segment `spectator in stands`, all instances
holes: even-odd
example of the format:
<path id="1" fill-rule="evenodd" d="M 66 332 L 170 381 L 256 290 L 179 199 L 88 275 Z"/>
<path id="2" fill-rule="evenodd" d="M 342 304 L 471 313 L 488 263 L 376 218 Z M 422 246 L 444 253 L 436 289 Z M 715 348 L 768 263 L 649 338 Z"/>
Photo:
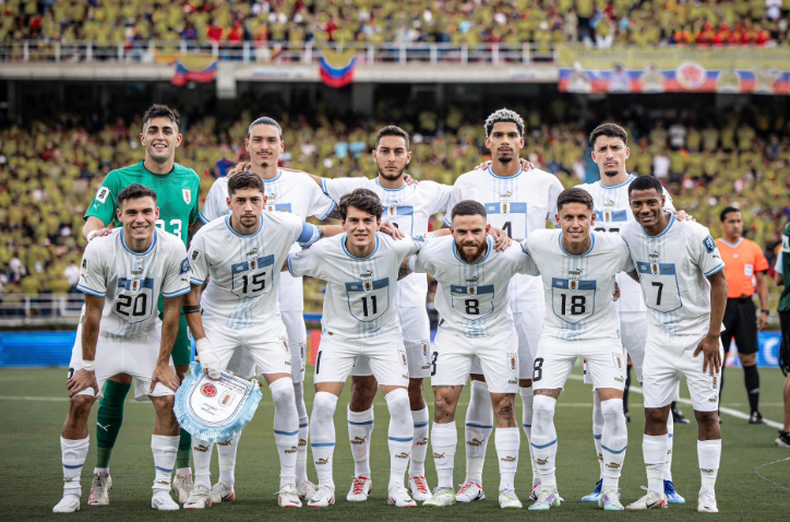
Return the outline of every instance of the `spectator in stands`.
<path id="1" fill-rule="evenodd" d="M 69 284 L 69 291 L 75 291 L 80 279 L 80 269 L 73 260 L 72 260 L 64 271 L 64 275 Z"/>

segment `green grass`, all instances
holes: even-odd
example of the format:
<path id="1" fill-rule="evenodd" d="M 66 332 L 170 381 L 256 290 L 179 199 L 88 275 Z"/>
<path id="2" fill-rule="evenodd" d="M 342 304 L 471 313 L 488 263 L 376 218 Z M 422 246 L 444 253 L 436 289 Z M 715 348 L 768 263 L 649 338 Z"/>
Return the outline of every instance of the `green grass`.
<path id="1" fill-rule="evenodd" d="M 113 487 L 110 506 L 98 508 L 86 506 L 95 454 L 93 443 L 83 474 L 83 511 L 69 517 L 74 520 L 247 520 L 264 517 L 268 520 L 410 520 L 468 520 L 497 516 L 513 521 L 525 517 L 551 520 L 583 518 L 588 521 L 618 518 L 669 520 L 700 517 L 695 508 L 700 479 L 696 461 L 696 424 L 676 427 L 673 472 L 677 489 L 689 503 L 656 512 L 609 514 L 578 499 L 590 492 L 599 475 L 591 435 L 591 400 L 589 388 L 577 380 L 571 380 L 559 404 L 555 420 L 559 437 L 558 480 L 561 493 L 566 500 L 562 507 L 545 513 L 507 512 L 499 509 L 496 500 L 498 477 L 493 440 L 489 445 L 484 480 L 489 496 L 485 501 L 438 510 L 397 510 L 386 505 L 386 487 L 389 458 L 386 443 L 387 409 L 380 395 L 375 404 L 377 425 L 373 435 L 372 464 L 374 487 L 369 502 L 354 505 L 344 500 L 354 469 L 347 442 L 345 412 L 348 401 L 347 392 L 341 397 L 335 418 L 338 438 L 334 468 L 338 497 L 337 504 L 327 509 L 280 510 L 276 505 L 279 466 L 271 431 L 273 408 L 267 392 L 256 415 L 241 439 L 237 469 L 237 500 L 202 512 L 157 513 L 149 508 L 153 470 L 150 441 L 154 417 L 151 405 L 127 402 L 125 423 L 112 460 Z M 0 479 L 3 520 L 54 519 L 51 509 L 62 494 L 59 435 L 67 410 L 64 369 L 0 369 L 0 417 L 2 424 L 0 451 L 4 471 Z M 764 520 L 770 517 L 785 517 L 790 505 L 788 492 L 760 479 L 752 470 L 758 465 L 790 457 L 790 451 L 775 447 L 776 429 L 749 425 L 744 420 L 725 415 L 722 427 L 724 444 L 717 490 L 721 520 Z M 631 407 L 633 420 L 629 425 L 629 448 L 621 482 L 623 503 L 639 498 L 646 481 L 641 452 L 641 396 L 632 392 Z M 762 412 L 766 418 L 781 422 L 783 377 L 777 369 L 762 369 Z M 741 370 L 730 369 L 723 404 L 747 413 L 746 399 Z M 528 452 L 523 437 L 516 491 L 523 502 L 527 500 L 531 476 Z M 790 460 L 762 468 L 761 473 L 784 487 L 790 489 Z M 463 447 L 460 443 L 456 461 L 455 482 L 462 482 L 464 469 Z M 426 464 L 429 483 L 435 486 L 435 474 L 430 456 Z M 463 401 L 458 416 L 460 434 L 466 405 Z M 91 421 L 91 440 L 95 441 L 95 408 Z M 312 386 L 308 385 L 308 412 L 311 408 Z M 309 463 L 308 474 L 314 479 L 314 468 Z M 682 406 L 686 414 L 693 415 L 690 406 Z M 219 476 L 215 465 L 212 471 L 213 481 Z M 42 399 L 22 401 L 21 397 L 38 397 Z M 465 392 L 461 400 L 469 401 Z"/>

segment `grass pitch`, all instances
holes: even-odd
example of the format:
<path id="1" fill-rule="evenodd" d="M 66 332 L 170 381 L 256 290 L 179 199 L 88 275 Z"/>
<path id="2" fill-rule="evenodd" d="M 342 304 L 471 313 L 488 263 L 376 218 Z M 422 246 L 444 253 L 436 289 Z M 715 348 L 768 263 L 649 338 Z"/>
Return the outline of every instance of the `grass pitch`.
<path id="1" fill-rule="evenodd" d="M 2 422 L 0 453 L 4 472 L 0 481 L 0 513 L 6 521 L 55 519 L 133 521 L 160 520 L 342 520 L 346 522 L 380 520 L 478 520 L 482 518 L 562 520 L 611 520 L 615 518 L 662 520 L 697 519 L 696 497 L 700 482 L 696 452 L 696 424 L 676 426 L 673 471 L 675 485 L 688 502 L 684 505 L 673 505 L 666 511 L 605 513 L 595 505 L 580 502 L 580 498 L 591 491 L 599 475 L 591 434 L 591 389 L 578 380 L 581 371 L 577 368 L 559 402 L 556 417 L 559 445 L 557 473 L 560 492 L 567 502 L 548 512 L 528 512 L 526 508 L 531 480 L 528 449 L 522 437 L 519 471 L 516 480 L 517 493 L 525 505 L 524 511 L 500 511 L 497 502 L 498 473 L 493 440 L 489 443 L 484 482 L 488 497 L 485 501 L 439 509 L 400 510 L 385 504 L 389 461 L 386 440 L 388 417 L 383 396 L 375 401 L 376 428 L 372 437 L 371 461 L 374 487 L 369 502 L 355 504 L 344 501 L 354 468 L 347 440 L 346 417 L 347 391 L 340 400 L 335 418 L 338 443 L 334 467 L 338 504 L 326 509 L 283 510 L 276 506 L 279 466 L 272 435 L 273 406 L 267 391 L 254 420 L 247 427 L 240 442 L 235 502 L 218 505 L 205 511 L 161 513 L 150 510 L 151 485 L 154 477 L 150 441 L 154 417 L 151 405 L 127 401 L 125 422 L 113 456 L 111 504 L 105 507 L 86 506 L 95 459 L 95 408 L 91 420 L 91 448 L 82 477 L 82 511 L 73 515 L 55 515 L 50 511 L 62 494 L 59 435 L 68 408 L 64 369 L 0 369 L 0 418 Z M 790 507 L 790 451 L 775 446 L 776 428 L 748 425 L 746 420 L 723 414 L 723 457 L 717 487 L 720 520 L 751 520 L 784 519 Z M 632 392 L 630 403 L 633 421 L 629 424 L 629 447 L 621 481 L 623 504 L 640 497 L 646 480 L 641 452 L 642 396 Z M 761 369 L 761 411 L 766 418 L 781 423 L 783 377 L 777 368 Z M 728 369 L 723 406 L 748 413 L 741 369 Z M 456 457 L 455 482 L 462 483 L 465 464 L 462 442 Z M 430 450 L 425 472 L 432 487 L 436 479 Z M 460 435 L 468 397 L 464 392 L 457 419 Z M 777 484 L 773 485 L 754 474 L 754 467 L 784 459 L 789 459 L 759 468 L 759 473 Z M 312 379 L 306 385 L 308 412 L 312 409 Z M 681 405 L 686 415 L 694 417 L 690 405 Z M 309 477 L 315 478 L 314 466 L 308 464 Z M 211 480 L 218 477 L 215 458 Z"/>

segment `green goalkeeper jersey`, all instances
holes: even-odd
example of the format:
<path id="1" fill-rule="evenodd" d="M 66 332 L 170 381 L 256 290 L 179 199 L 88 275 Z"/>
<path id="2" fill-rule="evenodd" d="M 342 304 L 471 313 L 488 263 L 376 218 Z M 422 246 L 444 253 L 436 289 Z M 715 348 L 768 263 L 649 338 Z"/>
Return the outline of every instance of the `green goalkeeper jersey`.
<path id="1" fill-rule="evenodd" d="M 176 163 L 170 173 L 163 175 L 155 174 L 146 169 L 142 161 L 134 165 L 111 171 L 104 180 L 85 215 L 86 220 L 93 215 L 107 225 L 111 223 L 120 226 L 117 216 L 117 196 L 124 188 L 132 184 L 138 183 L 153 190 L 157 195 L 160 214 L 155 226 L 181 238 L 186 247 L 189 226 L 199 219 L 200 178 L 195 171 Z"/>
<path id="2" fill-rule="evenodd" d="M 778 311 L 783 312 L 790 312 L 790 223 L 788 223 L 784 229 L 782 237 L 782 252 L 781 257 L 782 264 L 781 268 L 784 281 L 784 288 L 781 294 L 778 307 Z"/>

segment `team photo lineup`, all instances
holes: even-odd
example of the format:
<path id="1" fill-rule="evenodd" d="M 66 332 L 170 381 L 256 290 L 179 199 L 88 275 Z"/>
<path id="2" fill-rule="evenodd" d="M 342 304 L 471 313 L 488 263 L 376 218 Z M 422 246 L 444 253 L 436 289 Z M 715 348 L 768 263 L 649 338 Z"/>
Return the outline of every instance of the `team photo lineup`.
<path id="1" fill-rule="evenodd" d="M 628 173 L 629 135 L 618 123 L 600 123 L 589 136 L 592 159 L 600 171 L 600 181 L 565 189 L 558 177 L 523 159 L 525 124 L 520 114 L 505 108 L 490 113 L 483 128 L 490 156 L 448 185 L 409 177 L 410 134 L 394 124 L 379 128 L 371 155 L 378 176 L 328 178 L 277 166 L 286 148 L 280 123 L 266 115 L 250 121 L 244 145 L 250 159 L 215 180 L 202 205 L 199 174 L 175 162 L 182 138 L 178 111 L 155 104 L 143 115 L 139 138 L 143 160 L 107 174 L 84 215 L 85 248 L 77 288 L 86 297 L 68 370 L 68 413 L 60 436 L 64 493 L 52 512 L 69 514 L 87 506 L 109 505 L 112 485 L 110 462 L 128 393 L 154 404 L 152 508 L 163 511 L 204 509 L 235 500 L 235 475 L 240 437 L 262 399 L 274 404 L 273 439 L 249 441 L 242 451 L 276 451 L 279 461 L 278 506 L 322 508 L 345 502 L 367 502 L 372 488 L 370 457 L 375 397 L 380 389 L 389 414 L 386 432 L 390 468 L 386 502 L 393 507 L 445 507 L 485 500 L 483 473 L 489 440 L 493 439 L 500 485 L 484 485 L 501 509 L 549 510 L 579 499 L 562 498 L 556 465 L 563 433 L 555 428 L 555 411 L 575 365 L 582 364 L 592 397 L 592 436 L 601 473 L 583 500 L 607 511 L 659 509 L 688 501 L 701 513 L 718 513 L 715 484 L 722 457 L 719 402 L 725 353 L 721 332 L 735 329 L 729 302 L 739 300 L 728 292 L 731 241 L 719 240 L 674 202 L 658 177 Z M 623 398 L 630 364 L 644 396 L 645 425 L 641 449 L 648 486 L 642 497 L 620 498 L 620 480 L 628 446 L 628 410 Z M 671 475 L 675 406 L 684 376 L 696 426 L 700 490 L 690 491 L 697 477 L 678 476 L 680 494 Z M 303 277 L 325 281 L 320 341 L 313 369 L 308 366 Z M 767 320 L 748 299 L 756 339 L 750 355 L 747 341 L 735 336 L 744 368 L 753 367 L 757 331 Z M 350 485 L 333 476 L 334 453 L 351 451 L 355 473 Z M 440 320 L 433 341 L 426 303 L 430 278 L 437 285 L 433 304 Z M 741 212 L 729 206 L 721 215 L 725 230 L 737 230 Z M 763 313 L 768 305 L 761 292 L 767 264 L 752 266 Z M 305 373 L 313 371 L 314 393 L 310 412 L 305 401 Z M 94 432 L 97 462 L 92 474 L 84 471 L 92 438 Z M 334 425 L 346 410 L 349 446 Z M 461 402 L 468 404 L 460 430 L 455 416 Z M 455 457 L 465 453 L 466 469 L 455 474 Z M 220 476 L 210 477 L 213 452 L 217 452 Z M 350 403 L 339 400 L 350 375 Z M 529 465 L 518 460 L 522 445 L 528 446 Z M 426 467 L 435 468 L 437 483 L 428 483 Z M 89 428 L 90 411 L 96 410 L 98 429 Z M 430 226 L 435 215 L 444 216 L 443 228 Z"/>

